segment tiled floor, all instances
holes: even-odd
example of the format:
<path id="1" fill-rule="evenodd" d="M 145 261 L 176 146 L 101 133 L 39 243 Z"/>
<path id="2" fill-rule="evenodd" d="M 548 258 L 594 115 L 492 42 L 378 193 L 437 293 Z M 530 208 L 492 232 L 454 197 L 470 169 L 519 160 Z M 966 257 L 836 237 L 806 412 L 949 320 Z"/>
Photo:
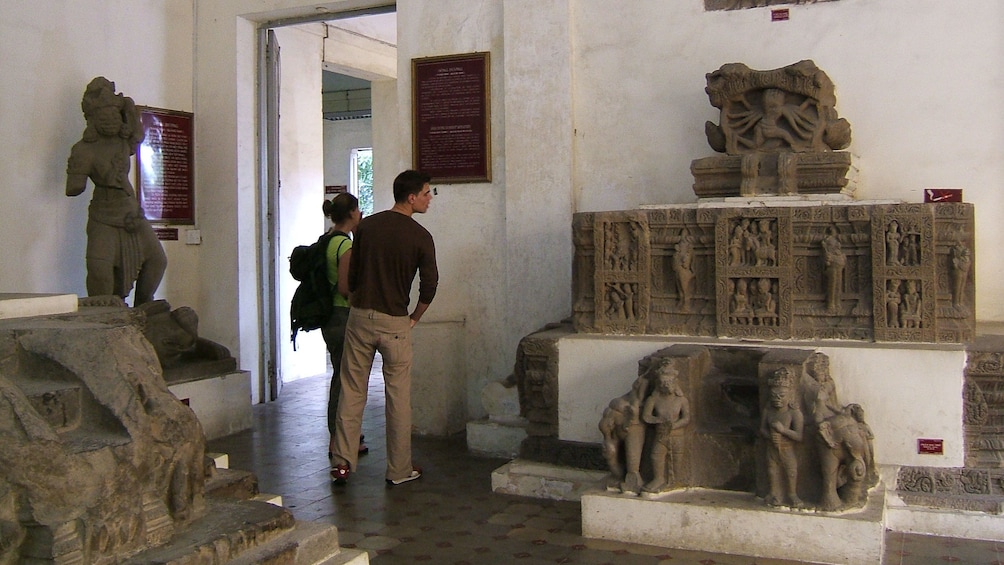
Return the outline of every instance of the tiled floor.
<path id="1" fill-rule="evenodd" d="M 651 547 L 583 538 L 580 534 L 580 504 L 493 494 L 490 489 L 490 472 L 507 461 L 469 456 L 462 436 L 446 439 L 415 438 L 413 445 L 414 461 L 425 470 L 421 480 L 390 488 L 384 482 L 385 459 L 382 379 L 372 378 L 363 428 L 371 452 L 360 459 L 360 467 L 345 486 L 332 485 L 328 475 L 326 413 L 328 377 L 316 376 L 286 384 L 278 401 L 254 407 L 254 429 L 210 442 L 208 451 L 229 453 L 231 468 L 255 471 L 262 491 L 279 495 L 298 519 L 328 522 L 339 527 L 342 546 L 366 549 L 375 565 L 426 563 L 447 564 L 577 564 L 648 565 L 777 564 L 793 562 Z M 929 537 L 888 532 L 884 565 L 904 565 L 946 563 L 1004 565 L 1004 543 Z"/>

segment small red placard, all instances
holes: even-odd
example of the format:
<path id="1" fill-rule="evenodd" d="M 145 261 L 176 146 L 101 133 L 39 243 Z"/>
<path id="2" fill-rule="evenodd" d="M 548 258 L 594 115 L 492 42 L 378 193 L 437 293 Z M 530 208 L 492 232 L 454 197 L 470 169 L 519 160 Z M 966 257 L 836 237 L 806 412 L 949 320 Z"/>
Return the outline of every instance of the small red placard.
<path id="1" fill-rule="evenodd" d="M 928 188 L 924 190 L 924 203 L 962 202 L 962 189 L 940 188 Z"/>
<path id="2" fill-rule="evenodd" d="M 944 439 L 922 439 L 918 439 L 918 454 L 943 454 L 943 447 Z"/>
<path id="3" fill-rule="evenodd" d="M 790 14 L 788 9 L 776 9 L 771 11 L 771 21 L 785 21 L 789 20 Z"/>

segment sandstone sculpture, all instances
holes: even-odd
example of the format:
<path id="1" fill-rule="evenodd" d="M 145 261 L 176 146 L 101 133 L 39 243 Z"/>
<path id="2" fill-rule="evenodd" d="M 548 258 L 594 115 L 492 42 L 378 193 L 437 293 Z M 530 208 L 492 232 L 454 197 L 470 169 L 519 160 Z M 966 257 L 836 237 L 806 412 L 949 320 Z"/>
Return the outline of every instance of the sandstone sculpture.
<path id="1" fill-rule="evenodd" d="M 839 151 L 850 144 L 850 124 L 836 114 L 834 84 L 812 61 L 805 60 L 780 69 L 756 71 L 741 63 L 727 64 L 707 75 L 707 92 L 712 105 L 720 110 L 720 123 L 707 122 L 705 128 L 710 147 L 726 156 L 694 160 L 691 169 L 695 179 L 694 190 L 701 197 L 778 194 L 840 193 L 847 186 L 846 174 L 851 162 L 849 153 Z"/>
<path id="2" fill-rule="evenodd" d="M 205 511 L 203 456 L 205 441 L 195 414 L 167 390 L 154 350 L 136 327 L 47 319 L 25 324 L 6 322 L 0 336 L 0 506 L 0 563 L 109 563 L 166 541 Z"/>
<path id="3" fill-rule="evenodd" d="M 606 489 L 633 495 L 657 496 L 665 491 L 690 487 L 751 491 L 773 507 L 835 511 L 865 506 L 869 489 L 878 484 L 872 433 L 858 404 L 840 405 L 826 354 L 807 350 L 770 350 L 740 347 L 715 348 L 692 345 L 675 345 L 639 359 L 638 375 L 629 392 L 611 401 L 598 424 L 603 437 L 602 449 L 609 471 Z"/>
<path id="4" fill-rule="evenodd" d="M 82 138 L 72 147 L 67 166 L 66 196 L 78 196 L 84 192 L 88 178 L 94 185 L 94 193 L 88 211 L 86 262 L 87 270 L 86 286 L 89 296 L 114 295 L 124 298 L 135 288 L 134 306 L 151 301 L 166 269 L 167 259 L 159 240 L 145 217 L 129 179 L 130 159 L 144 136 L 138 111 L 132 99 L 115 92 L 115 84 L 103 77 L 97 77 L 89 83 L 82 98 L 81 107 L 87 122 Z"/>
<path id="5" fill-rule="evenodd" d="M 768 380 L 770 403 L 763 408 L 760 431 L 761 435 L 768 440 L 767 447 L 767 469 L 770 488 L 770 492 L 766 500 L 768 505 L 776 506 L 786 504 L 799 509 L 804 506 L 797 493 L 798 458 L 795 452 L 795 444 L 803 441 L 803 415 L 795 398 L 793 376 L 788 368 L 782 367 L 774 372 Z"/>

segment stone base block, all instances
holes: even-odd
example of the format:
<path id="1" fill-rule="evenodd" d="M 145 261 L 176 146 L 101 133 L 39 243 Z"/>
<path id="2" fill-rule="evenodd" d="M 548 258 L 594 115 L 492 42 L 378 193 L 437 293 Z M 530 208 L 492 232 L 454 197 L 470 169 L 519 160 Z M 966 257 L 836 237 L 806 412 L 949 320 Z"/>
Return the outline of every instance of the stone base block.
<path id="1" fill-rule="evenodd" d="M 514 458 L 518 456 L 522 441 L 527 437 L 526 424 L 507 424 L 485 420 L 467 422 L 467 445 L 470 452 L 480 455 L 508 458 Z"/>
<path id="2" fill-rule="evenodd" d="M 558 500 L 579 501 L 584 493 L 593 491 L 599 487 L 607 475 L 606 472 L 583 470 L 516 459 L 492 472 L 492 490 L 497 493 Z"/>
<path id="3" fill-rule="evenodd" d="M 989 540 L 1004 542 L 1004 515 L 953 509 L 943 509 L 906 506 L 901 503 L 895 504 L 890 500 L 887 509 L 887 526 L 890 530 L 907 533 L 971 539 Z"/>
<path id="4" fill-rule="evenodd" d="M 830 564 L 875 564 L 881 562 L 884 550 L 884 490 L 879 488 L 870 493 L 868 506 L 860 511 L 844 513 L 820 513 L 767 507 L 750 493 L 696 489 L 676 491 L 653 498 L 647 498 L 595 491 L 582 495 L 582 536 L 672 548 Z"/>
<path id="5" fill-rule="evenodd" d="M 180 400 L 188 405 L 195 413 L 204 430 L 207 441 L 252 428 L 252 411 L 250 391 L 250 373 L 246 371 L 235 371 L 230 373 L 169 385 L 169 390 Z"/>

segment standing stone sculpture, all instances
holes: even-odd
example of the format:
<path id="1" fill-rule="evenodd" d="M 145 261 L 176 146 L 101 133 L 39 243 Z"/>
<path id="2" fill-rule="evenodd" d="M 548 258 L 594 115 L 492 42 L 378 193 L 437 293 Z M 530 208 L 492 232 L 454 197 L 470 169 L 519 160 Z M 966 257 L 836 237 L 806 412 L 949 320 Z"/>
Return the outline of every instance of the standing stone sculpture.
<path id="1" fill-rule="evenodd" d="M 675 471 L 685 457 L 682 437 L 679 431 L 690 423 L 690 404 L 678 382 L 679 372 L 672 357 L 649 356 L 639 361 L 638 375 L 629 392 L 610 401 L 599 423 L 599 429 L 603 437 L 603 453 L 610 471 L 606 488 L 630 494 L 657 493 L 669 487 L 681 486 Z M 642 461 L 647 458 L 651 463 L 651 478 L 642 485 Z"/>
<path id="2" fill-rule="evenodd" d="M 766 500 L 767 504 L 773 506 L 789 505 L 794 508 L 800 508 L 804 506 L 797 493 L 798 458 L 795 452 L 795 444 L 803 441 L 804 417 L 794 396 L 794 378 L 789 369 L 782 367 L 774 372 L 768 379 L 769 393 L 769 404 L 763 408 L 760 432 L 763 437 L 767 439 L 767 468 L 770 487 L 770 493 Z"/>
<path id="3" fill-rule="evenodd" d="M 842 192 L 847 184 L 846 175 L 851 162 L 849 153 L 837 151 L 850 145 L 850 124 L 837 116 L 833 82 L 811 61 L 805 60 L 780 69 L 756 71 L 741 63 L 727 64 L 707 75 L 706 91 L 713 106 L 720 109 L 720 123 L 706 122 L 706 135 L 711 148 L 726 155 L 695 160 L 690 167 L 695 178 L 694 190 L 699 197 L 748 196 L 767 194 L 821 194 Z"/>
<path id="4" fill-rule="evenodd" d="M 633 383 L 631 391 L 610 401 L 601 418 L 599 428 L 603 437 L 603 453 L 611 473 L 606 484 L 608 489 L 637 493 L 641 486 L 640 469 L 643 445 L 645 441 L 645 428 L 640 419 L 642 404 L 649 387 L 647 375 L 641 374 Z"/>
<path id="5" fill-rule="evenodd" d="M 126 298 L 135 286 L 134 306 L 151 301 L 166 269 L 167 261 L 165 253 L 154 231 L 144 215 L 129 177 L 130 159 L 144 136 L 138 110 L 132 99 L 115 92 L 115 84 L 103 77 L 98 77 L 89 82 L 80 104 L 87 123 L 81 140 L 72 147 L 67 167 L 66 195 L 72 197 L 83 193 L 89 178 L 94 185 L 94 192 L 88 210 L 86 260 L 87 273 L 86 287 L 89 296 L 114 295 Z"/>
<path id="6" fill-rule="evenodd" d="M 657 367 L 657 383 L 655 389 L 645 401 L 642 413 L 642 421 L 655 427 L 655 439 L 650 454 L 654 477 L 643 487 L 643 492 L 655 493 L 674 482 L 673 465 L 683 457 L 682 438 L 676 431 L 690 423 L 689 402 L 677 382 L 678 373 L 671 359 L 663 359 Z"/>
<path id="7" fill-rule="evenodd" d="M 826 294 L 827 310 L 833 314 L 839 310 L 840 297 L 843 287 L 844 271 L 846 263 L 846 256 L 842 251 L 837 229 L 833 226 L 828 226 L 825 238 L 821 241 L 826 281 Z"/>

